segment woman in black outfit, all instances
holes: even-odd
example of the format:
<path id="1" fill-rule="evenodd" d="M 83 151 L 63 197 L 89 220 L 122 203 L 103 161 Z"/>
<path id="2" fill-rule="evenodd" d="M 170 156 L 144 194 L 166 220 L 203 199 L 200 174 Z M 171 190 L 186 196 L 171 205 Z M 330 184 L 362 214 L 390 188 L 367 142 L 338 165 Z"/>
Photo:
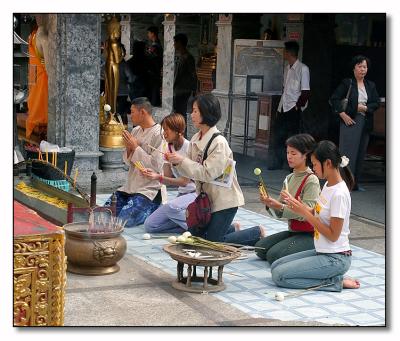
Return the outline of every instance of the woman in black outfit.
<path id="1" fill-rule="evenodd" d="M 330 98 L 334 112 L 340 116 L 340 127 L 339 148 L 342 155 L 347 155 L 350 160 L 349 165 L 351 170 L 354 174 L 356 183 L 353 190 L 360 190 L 358 183 L 362 165 L 368 145 L 369 139 L 369 135 L 373 128 L 373 115 L 379 104 L 379 96 L 376 89 L 375 83 L 369 80 L 365 79 L 371 61 L 366 57 L 362 55 L 358 55 L 352 59 L 353 77 L 343 79 Z M 347 108 L 343 110 L 341 102 L 346 96 L 350 87 Z"/>

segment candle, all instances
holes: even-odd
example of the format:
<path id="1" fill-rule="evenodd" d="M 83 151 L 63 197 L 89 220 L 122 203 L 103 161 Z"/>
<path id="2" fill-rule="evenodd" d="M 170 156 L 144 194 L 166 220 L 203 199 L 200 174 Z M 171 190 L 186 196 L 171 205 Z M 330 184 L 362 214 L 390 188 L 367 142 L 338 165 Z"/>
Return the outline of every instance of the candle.
<path id="1" fill-rule="evenodd" d="M 67 175 L 67 159 L 64 164 L 64 175 Z"/>
<path id="2" fill-rule="evenodd" d="M 39 160 L 43 160 L 42 154 L 40 150 L 39 151 Z"/>
<path id="3" fill-rule="evenodd" d="M 76 187 L 76 182 L 78 174 L 78 168 L 76 168 L 74 179 L 74 181 L 73 186 Z"/>
<path id="4" fill-rule="evenodd" d="M 46 162 L 48 162 L 48 151 L 46 149 Z"/>
<path id="5" fill-rule="evenodd" d="M 57 169 L 57 154 L 59 153 L 55 152 L 55 164 L 54 164 Z"/>
<path id="6" fill-rule="evenodd" d="M 53 150 L 52 155 L 52 165 L 55 166 L 55 153 Z"/>

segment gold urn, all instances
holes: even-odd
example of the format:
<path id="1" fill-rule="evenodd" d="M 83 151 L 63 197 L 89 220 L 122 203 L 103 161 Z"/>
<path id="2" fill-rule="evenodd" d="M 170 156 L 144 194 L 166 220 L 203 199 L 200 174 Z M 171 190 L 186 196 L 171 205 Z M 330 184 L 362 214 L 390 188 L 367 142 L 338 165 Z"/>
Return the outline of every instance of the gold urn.
<path id="1" fill-rule="evenodd" d="M 113 113 L 109 113 L 109 116 L 105 123 L 100 125 L 100 133 L 99 144 L 101 147 L 112 148 L 124 148 L 125 146 L 124 141 L 122 135 L 122 131 L 125 129 L 123 125 L 115 120 Z"/>

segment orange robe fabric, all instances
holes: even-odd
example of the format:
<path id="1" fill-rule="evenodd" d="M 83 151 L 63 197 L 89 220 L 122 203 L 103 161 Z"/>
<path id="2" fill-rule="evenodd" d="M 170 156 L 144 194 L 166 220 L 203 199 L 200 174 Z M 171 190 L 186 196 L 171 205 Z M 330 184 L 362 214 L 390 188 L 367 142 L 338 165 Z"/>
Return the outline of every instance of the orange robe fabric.
<path id="1" fill-rule="evenodd" d="M 29 138 L 35 128 L 40 125 L 47 125 L 48 119 L 48 78 L 43 57 L 36 48 L 36 31 L 33 31 L 29 37 L 29 77 L 28 114 L 26 125 L 26 137 Z"/>

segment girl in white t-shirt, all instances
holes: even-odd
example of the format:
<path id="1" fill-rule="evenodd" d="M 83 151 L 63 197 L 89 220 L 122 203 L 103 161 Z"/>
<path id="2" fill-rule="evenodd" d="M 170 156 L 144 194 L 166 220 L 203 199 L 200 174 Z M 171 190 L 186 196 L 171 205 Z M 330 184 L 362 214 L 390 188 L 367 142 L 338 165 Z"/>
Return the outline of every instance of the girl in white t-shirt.
<path id="1" fill-rule="evenodd" d="M 186 209 L 189 204 L 195 200 L 196 196 L 196 191 L 195 183 L 188 178 L 181 175 L 176 168 L 170 162 L 165 162 L 163 168 L 163 174 L 154 172 L 152 169 L 146 169 L 142 174 L 150 179 L 157 180 L 161 183 L 167 185 L 178 186 L 178 197 L 159 207 L 145 220 L 144 225 L 146 231 L 152 233 L 157 233 L 161 232 L 168 233 L 180 233 L 187 230 L 186 217 Z M 164 137 L 166 141 L 163 147 L 163 152 L 176 152 L 186 158 L 189 148 L 190 142 L 184 138 L 185 124 L 185 118 L 180 114 L 174 113 L 164 117 L 161 123 L 163 130 Z"/>
<path id="2" fill-rule="evenodd" d="M 297 253 L 279 259 L 271 265 L 272 279 L 278 286 L 290 288 L 314 288 L 319 290 L 340 292 L 344 288 L 351 288 L 356 289 L 360 287 L 359 281 L 349 278 L 344 278 L 344 274 L 349 270 L 351 263 L 351 251 L 348 237 L 350 232 L 349 219 L 351 208 L 351 202 L 350 191 L 354 184 L 354 179 L 350 170 L 347 166 L 349 161 L 347 157 L 341 156 L 335 144 L 330 141 L 320 141 L 311 157 L 314 173 L 321 179 L 327 180 L 313 210 L 287 193 L 284 198 L 291 210 L 304 217 L 314 228 L 314 241 L 315 249 Z"/>

